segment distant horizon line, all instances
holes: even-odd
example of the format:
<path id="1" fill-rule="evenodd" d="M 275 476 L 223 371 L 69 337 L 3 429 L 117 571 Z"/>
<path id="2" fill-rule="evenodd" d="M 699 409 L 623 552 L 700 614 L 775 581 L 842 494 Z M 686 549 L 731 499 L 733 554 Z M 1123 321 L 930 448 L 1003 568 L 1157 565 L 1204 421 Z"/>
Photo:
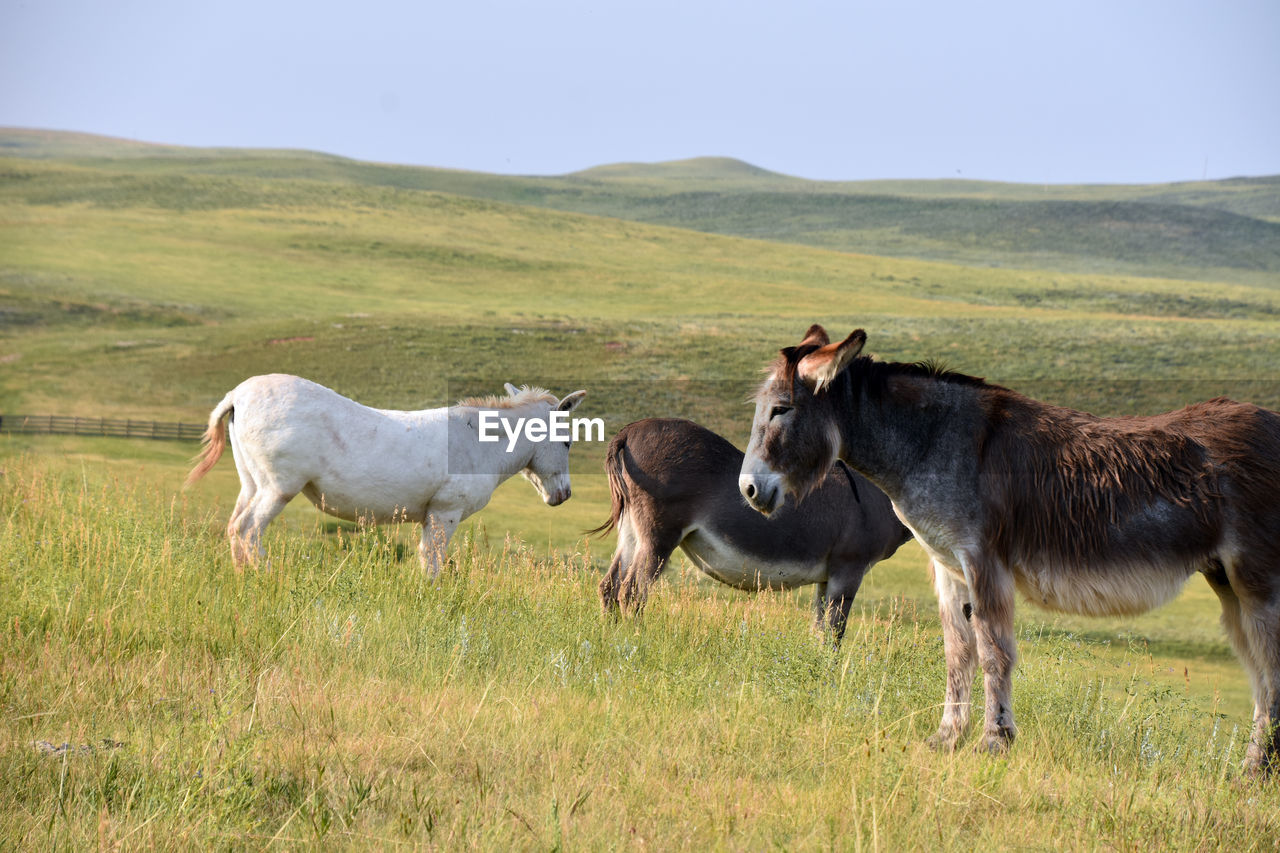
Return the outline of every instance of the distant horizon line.
<path id="1" fill-rule="evenodd" d="M 284 154 L 302 154 L 366 164 L 520 178 L 561 178 L 581 176 L 587 173 L 630 167 L 656 168 L 719 161 L 766 178 L 776 178 L 822 184 L 930 183 L 998 184 L 1029 187 L 1132 187 L 1235 182 L 1280 178 L 1280 172 L 1154 181 L 1092 181 L 1016 180 L 964 176 L 958 169 L 955 176 L 876 178 L 812 178 L 771 169 L 732 155 L 706 154 L 671 159 L 606 161 L 566 172 L 509 172 L 433 164 L 362 158 L 309 147 L 177 143 L 156 141 L 93 131 L 8 125 L 0 125 L 0 133 L 23 133 L 86 137 L 148 147 L 190 150 L 268 152 Z M 713 179 L 720 176 L 690 174 L 691 178 Z M 13 146 L 0 145 L 0 156 L 6 155 Z"/>

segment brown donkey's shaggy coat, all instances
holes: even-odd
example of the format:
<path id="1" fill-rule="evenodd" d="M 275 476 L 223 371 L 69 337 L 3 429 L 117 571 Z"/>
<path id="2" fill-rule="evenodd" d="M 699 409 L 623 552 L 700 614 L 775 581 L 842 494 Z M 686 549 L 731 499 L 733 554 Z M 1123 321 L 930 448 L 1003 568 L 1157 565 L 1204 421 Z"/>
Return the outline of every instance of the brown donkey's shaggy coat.
<path id="1" fill-rule="evenodd" d="M 1223 397 L 1152 417 L 1104 418 L 1036 401 L 1011 390 L 923 364 L 881 363 L 859 355 L 866 337 L 860 329 L 836 345 L 815 325 L 799 346 L 784 349 L 757 395 L 757 409 L 739 487 L 757 509 L 772 513 L 786 494 L 804 493 L 838 457 L 884 490 L 932 559 L 948 662 L 946 705 L 934 744 L 953 748 L 968 723 L 970 686 L 975 662 L 985 671 L 987 747 L 1002 750 L 1016 733 L 1010 699 L 1011 672 L 1016 655 L 1012 621 L 1015 587 L 1040 606 L 1073 613 L 1132 615 L 1174 598 L 1190 574 L 1202 572 L 1222 603 L 1224 627 L 1254 687 L 1255 727 L 1245 763 L 1250 772 L 1273 769 L 1280 755 L 1280 414 Z"/>

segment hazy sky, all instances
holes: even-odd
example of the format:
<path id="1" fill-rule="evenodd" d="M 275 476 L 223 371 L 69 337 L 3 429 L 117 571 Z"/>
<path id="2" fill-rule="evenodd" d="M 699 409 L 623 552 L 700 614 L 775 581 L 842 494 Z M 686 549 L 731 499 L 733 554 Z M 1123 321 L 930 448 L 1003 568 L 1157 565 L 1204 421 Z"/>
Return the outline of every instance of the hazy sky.
<path id="1" fill-rule="evenodd" d="M 813 178 L 956 177 L 1033 182 L 1147 182 L 1280 173 L 1280 3 L 1275 0 L 1004 2 L 703 2 L 699 0 L 616 2 L 464 0 L 408 2 L 105 0 L 0 0 L 0 125 L 75 130 L 175 144 L 308 148 L 362 159 L 513 173 L 556 174 L 605 163 L 727 154 L 781 172 Z"/>

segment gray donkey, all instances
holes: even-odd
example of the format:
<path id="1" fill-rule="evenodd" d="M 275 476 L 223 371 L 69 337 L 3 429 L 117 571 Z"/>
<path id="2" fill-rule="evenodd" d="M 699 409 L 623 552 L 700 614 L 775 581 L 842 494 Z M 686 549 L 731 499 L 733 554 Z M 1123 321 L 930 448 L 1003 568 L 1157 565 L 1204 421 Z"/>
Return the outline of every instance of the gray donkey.
<path id="1" fill-rule="evenodd" d="M 751 437 L 739 485 L 744 496 L 762 513 L 780 513 L 785 495 L 802 495 L 826 482 L 830 465 L 839 458 L 884 490 L 932 559 L 941 615 L 948 672 L 945 708 L 933 744 L 953 749 L 968 723 L 971 682 L 976 662 L 985 673 L 985 747 L 1002 752 L 1016 736 L 1010 693 L 1015 657 L 1014 590 L 1050 610 L 1095 615 L 1140 613 L 1173 599 L 1191 575 L 1201 572 L 1221 602 L 1223 625 L 1254 686 L 1255 727 L 1244 765 L 1251 774 L 1275 769 L 1280 757 L 1280 413 L 1222 398 L 1147 417 L 1104 418 L 1036 401 L 1017 392 L 926 364 L 886 363 L 860 356 L 867 335 L 860 329 L 836 344 L 815 324 L 799 345 L 782 350 L 757 394 Z"/>

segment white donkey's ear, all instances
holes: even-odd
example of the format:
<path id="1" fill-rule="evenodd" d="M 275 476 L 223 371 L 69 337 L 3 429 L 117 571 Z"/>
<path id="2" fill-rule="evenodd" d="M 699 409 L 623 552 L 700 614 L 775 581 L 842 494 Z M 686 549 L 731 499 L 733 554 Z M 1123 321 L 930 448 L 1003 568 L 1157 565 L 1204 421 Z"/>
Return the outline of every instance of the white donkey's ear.
<path id="1" fill-rule="evenodd" d="M 572 393 L 563 398 L 556 407 L 559 411 L 571 412 L 581 403 L 587 393 L 586 390 L 580 390 Z"/>
<path id="2" fill-rule="evenodd" d="M 516 396 L 519 392 L 518 388 L 509 382 L 504 384 L 504 388 L 507 394 L 512 397 Z"/>

